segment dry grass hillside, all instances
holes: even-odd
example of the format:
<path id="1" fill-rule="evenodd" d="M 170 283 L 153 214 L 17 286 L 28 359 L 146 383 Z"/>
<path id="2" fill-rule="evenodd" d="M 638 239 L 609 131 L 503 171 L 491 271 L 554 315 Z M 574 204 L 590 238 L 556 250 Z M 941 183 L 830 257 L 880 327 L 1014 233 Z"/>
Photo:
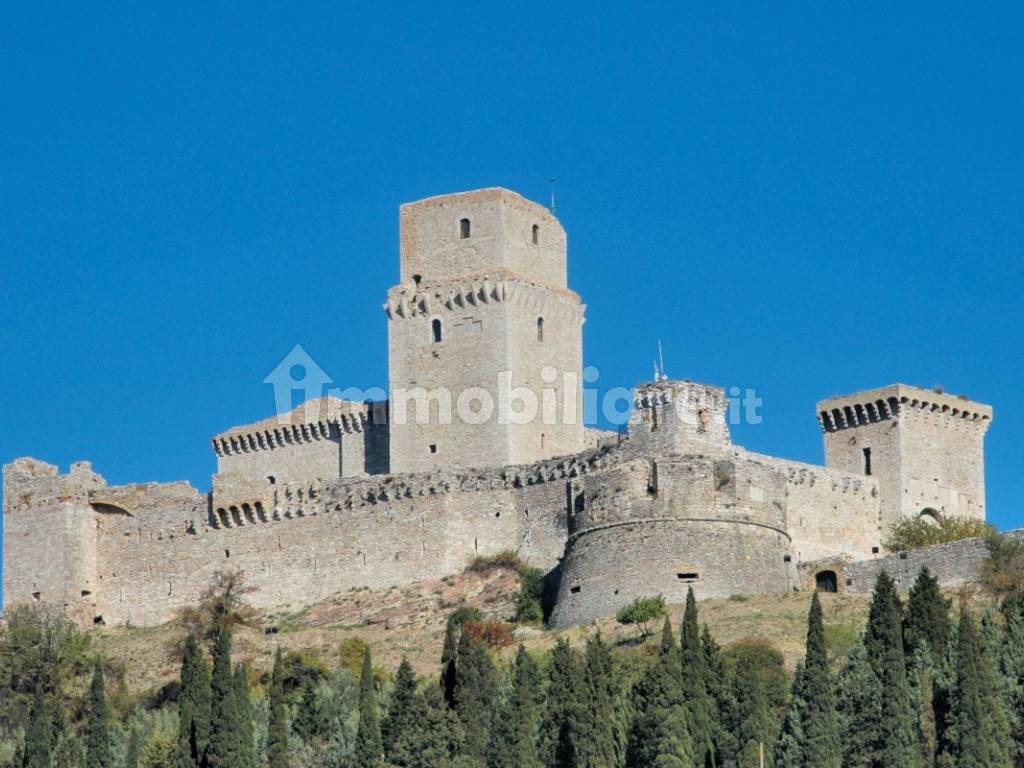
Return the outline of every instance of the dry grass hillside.
<path id="1" fill-rule="evenodd" d="M 307 651 L 330 667 L 338 665 L 343 642 L 356 637 L 373 648 L 375 665 L 392 671 L 405 655 L 421 675 L 434 675 L 438 668 L 448 614 L 461 605 L 479 608 L 487 619 L 508 620 L 514 613 L 514 598 L 519 586 L 519 575 L 511 568 L 498 567 L 484 573 L 467 572 L 457 576 L 384 591 L 358 590 L 345 593 L 296 613 L 259 615 L 256 624 L 236 633 L 236 658 L 248 662 L 257 673 L 269 669 L 278 643 L 286 651 Z M 706 600 L 699 604 L 701 623 L 707 624 L 719 644 L 726 646 L 743 638 L 766 640 L 783 652 L 790 668 L 802 657 L 806 620 L 811 594 L 806 593 Z M 174 622 L 153 628 L 110 628 L 93 632 L 94 644 L 110 659 L 124 666 L 128 689 L 135 694 L 154 689 L 178 676 L 178 649 L 185 631 Z M 561 636 L 580 644 L 596 629 L 625 653 L 637 648 L 637 629 L 620 625 L 612 618 L 594 624 L 553 632 L 536 625 L 512 625 L 512 639 L 533 651 L 545 651 Z M 822 595 L 829 645 L 835 656 L 844 657 L 865 623 L 869 599 L 866 595 Z M 683 607 L 669 606 L 674 625 L 678 626 Z M 513 645 L 500 652 L 507 656 L 514 652 Z"/>

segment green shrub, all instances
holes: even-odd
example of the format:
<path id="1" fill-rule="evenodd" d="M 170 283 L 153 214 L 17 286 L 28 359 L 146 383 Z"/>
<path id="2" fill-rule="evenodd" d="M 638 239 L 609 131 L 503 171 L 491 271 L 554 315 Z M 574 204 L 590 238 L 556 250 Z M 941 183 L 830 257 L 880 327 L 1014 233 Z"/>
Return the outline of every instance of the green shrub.
<path id="1" fill-rule="evenodd" d="M 482 574 L 490 573 L 495 570 L 504 569 L 513 570 L 520 573 L 529 568 L 514 550 L 506 550 L 493 555 L 476 557 L 467 568 L 467 572 Z"/>
<path id="2" fill-rule="evenodd" d="M 516 596 L 516 609 L 515 620 L 522 623 L 543 621 L 544 616 L 543 605 L 544 581 L 544 573 L 539 569 L 527 566 L 520 573 L 520 589 Z"/>
<path id="3" fill-rule="evenodd" d="M 986 537 L 995 532 L 995 528 L 981 520 L 970 518 L 949 516 L 936 520 L 925 517 L 903 519 L 892 527 L 885 545 L 890 552 L 907 551 L 933 545 L 947 543 L 969 538 Z"/>
<path id="4" fill-rule="evenodd" d="M 449 616 L 447 620 L 447 626 L 457 630 L 464 624 L 468 622 L 478 622 L 483 621 L 483 613 L 477 608 L 463 605 L 453 611 Z"/>
<path id="5" fill-rule="evenodd" d="M 340 667 L 351 672 L 357 679 L 362 670 L 363 657 L 369 645 L 359 637 L 350 637 L 342 641 L 339 648 Z"/>
<path id="6" fill-rule="evenodd" d="M 664 615 L 666 611 L 665 600 L 663 596 L 640 597 L 620 609 L 616 616 L 617 621 L 624 625 L 637 625 L 641 638 L 649 637 L 651 633 L 651 623 Z"/>
<path id="7" fill-rule="evenodd" d="M 1002 604 L 1009 600 L 1024 601 L 1024 542 L 993 533 L 985 541 L 990 554 L 983 567 L 981 577 L 982 583 L 998 602 Z"/>

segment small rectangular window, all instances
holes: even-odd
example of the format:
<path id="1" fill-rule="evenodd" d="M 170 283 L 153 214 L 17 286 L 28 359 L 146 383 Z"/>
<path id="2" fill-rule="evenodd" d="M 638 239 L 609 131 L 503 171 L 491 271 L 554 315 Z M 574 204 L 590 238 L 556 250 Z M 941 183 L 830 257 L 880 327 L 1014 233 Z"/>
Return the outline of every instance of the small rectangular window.
<path id="1" fill-rule="evenodd" d="M 871 454 L 871 448 L 866 446 L 863 450 L 864 462 L 864 475 L 872 475 Z"/>
<path id="2" fill-rule="evenodd" d="M 435 444 L 430 444 L 429 446 L 429 450 L 431 454 L 436 454 L 437 452 L 437 445 Z"/>
<path id="3" fill-rule="evenodd" d="M 581 591 L 581 587 L 579 585 L 575 585 L 570 588 L 570 593 L 573 594 L 577 594 Z"/>
<path id="4" fill-rule="evenodd" d="M 677 579 L 686 582 L 694 582 L 699 580 L 699 574 L 694 572 L 681 572 L 677 574 Z"/>

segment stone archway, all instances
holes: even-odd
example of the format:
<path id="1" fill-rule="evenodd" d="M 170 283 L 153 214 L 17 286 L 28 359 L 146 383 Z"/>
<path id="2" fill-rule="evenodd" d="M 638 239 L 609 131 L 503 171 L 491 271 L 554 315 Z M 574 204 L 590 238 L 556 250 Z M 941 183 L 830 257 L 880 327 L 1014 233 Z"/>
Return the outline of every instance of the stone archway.
<path id="1" fill-rule="evenodd" d="M 933 508 L 923 508 L 919 514 L 919 519 L 930 524 L 938 524 L 941 520 L 941 513 L 937 510 Z"/>

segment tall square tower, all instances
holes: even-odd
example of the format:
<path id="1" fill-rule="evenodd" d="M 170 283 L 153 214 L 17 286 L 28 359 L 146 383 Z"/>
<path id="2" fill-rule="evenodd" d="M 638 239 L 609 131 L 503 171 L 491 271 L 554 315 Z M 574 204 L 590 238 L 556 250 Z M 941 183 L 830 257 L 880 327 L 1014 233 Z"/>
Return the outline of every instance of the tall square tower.
<path id="1" fill-rule="evenodd" d="M 400 284 L 390 289 L 385 309 L 388 314 L 391 472 L 419 472 L 450 467 L 482 467 L 529 463 L 547 457 L 579 452 L 583 446 L 581 369 L 584 308 L 578 296 L 566 287 L 566 234 L 551 211 L 506 189 L 494 188 L 429 198 L 400 207 Z"/>
<path id="2" fill-rule="evenodd" d="M 820 401 L 816 407 L 824 435 L 826 465 L 848 472 L 876 476 L 879 482 L 883 531 L 904 518 L 922 516 L 935 519 L 945 516 L 985 517 L 984 438 L 992 418 L 992 407 L 965 398 L 907 385 L 895 385 Z"/>

